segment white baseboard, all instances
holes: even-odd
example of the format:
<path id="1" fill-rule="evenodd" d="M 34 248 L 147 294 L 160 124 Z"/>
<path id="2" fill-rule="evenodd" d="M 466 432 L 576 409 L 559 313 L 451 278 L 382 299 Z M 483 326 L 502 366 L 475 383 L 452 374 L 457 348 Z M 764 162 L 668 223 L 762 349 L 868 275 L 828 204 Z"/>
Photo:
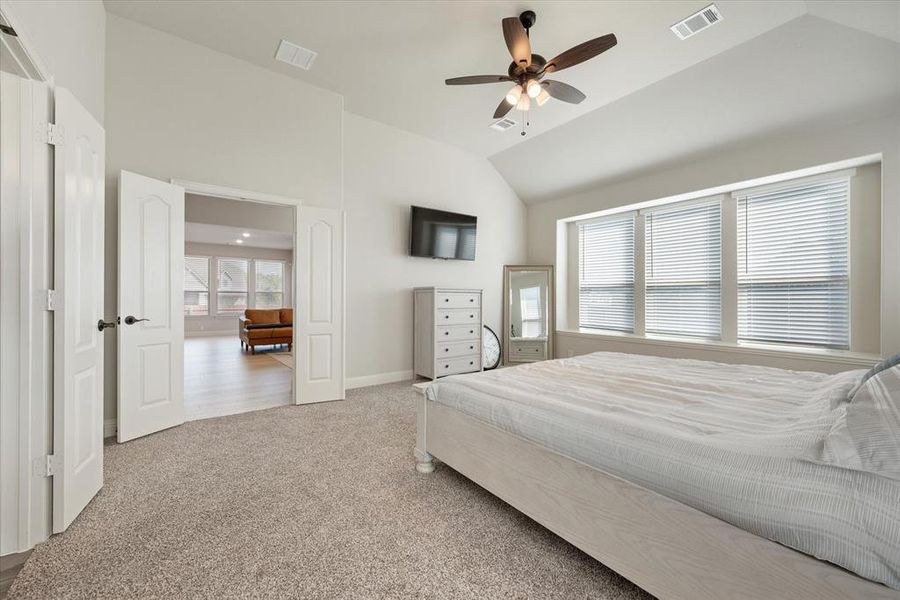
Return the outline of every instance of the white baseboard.
<path id="1" fill-rule="evenodd" d="M 351 389 L 371 386 L 410 380 L 414 378 L 412 370 L 404 370 L 357 377 L 349 377 L 346 382 L 347 389 Z"/>
<path id="2" fill-rule="evenodd" d="M 185 337 L 195 337 L 232 336 L 238 339 L 238 332 L 232 329 L 225 331 L 185 331 Z"/>
<path id="3" fill-rule="evenodd" d="M 117 435 L 117 421 L 116 417 L 111 419 L 106 419 L 104 422 L 104 438 L 113 437 Z"/>

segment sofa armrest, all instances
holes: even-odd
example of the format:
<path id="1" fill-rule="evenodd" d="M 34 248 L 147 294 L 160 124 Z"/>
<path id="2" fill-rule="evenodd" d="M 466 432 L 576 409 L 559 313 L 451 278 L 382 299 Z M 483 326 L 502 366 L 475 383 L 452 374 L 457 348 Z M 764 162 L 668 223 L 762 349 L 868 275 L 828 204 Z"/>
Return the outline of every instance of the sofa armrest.
<path id="1" fill-rule="evenodd" d="M 243 331 L 243 330 L 247 329 L 247 326 L 252 324 L 252 320 L 249 319 L 241 314 L 238 319 L 238 325 L 239 331 Z"/>

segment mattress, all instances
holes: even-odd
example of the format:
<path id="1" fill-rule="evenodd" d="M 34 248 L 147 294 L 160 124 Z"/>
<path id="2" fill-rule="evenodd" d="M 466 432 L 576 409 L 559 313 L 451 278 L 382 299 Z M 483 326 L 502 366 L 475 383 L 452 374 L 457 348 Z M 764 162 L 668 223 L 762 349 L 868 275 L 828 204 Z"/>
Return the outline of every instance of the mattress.
<path id="1" fill-rule="evenodd" d="M 441 379 L 427 388 L 426 397 L 542 446 L 652 490 L 753 533 L 853 571 L 863 577 L 900 589 L 900 482 L 873 474 L 810 462 L 802 456 L 825 438 L 850 390 L 861 380 L 862 369 L 833 375 L 751 366 L 602 352 L 583 356 Z"/>

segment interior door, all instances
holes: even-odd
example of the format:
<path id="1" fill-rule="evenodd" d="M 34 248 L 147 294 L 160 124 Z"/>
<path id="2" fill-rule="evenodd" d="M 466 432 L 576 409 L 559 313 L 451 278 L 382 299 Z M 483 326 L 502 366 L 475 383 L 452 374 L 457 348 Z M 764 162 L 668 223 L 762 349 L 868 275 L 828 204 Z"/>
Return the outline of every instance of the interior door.
<path id="1" fill-rule="evenodd" d="M 53 532 L 65 530 L 103 485 L 103 336 L 97 324 L 103 316 L 104 280 L 104 241 L 105 131 L 67 89 L 57 87 L 55 91 L 54 204 L 54 284 L 55 288 L 53 437 L 54 441 L 53 496 Z"/>
<path id="2" fill-rule="evenodd" d="M 297 281 L 295 285 L 297 304 L 295 323 L 295 366 L 298 404 L 343 399 L 345 394 L 344 373 L 344 246 L 345 220 L 343 211 L 314 207 L 302 206 L 298 209 L 297 244 Z"/>
<path id="3" fill-rule="evenodd" d="M 118 441 L 123 442 L 180 424 L 184 422 L 183 381 L 184 319 L 182 314 L 184 245 L 184 189 L 179 186 L 122 170 L 119 177 L 118 362 Z"/>

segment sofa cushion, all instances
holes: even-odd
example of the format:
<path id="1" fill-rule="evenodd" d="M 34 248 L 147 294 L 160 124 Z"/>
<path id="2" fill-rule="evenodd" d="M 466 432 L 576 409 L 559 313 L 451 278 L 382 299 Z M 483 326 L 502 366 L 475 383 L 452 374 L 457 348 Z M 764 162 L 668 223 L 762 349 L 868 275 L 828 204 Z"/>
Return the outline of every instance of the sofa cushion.
<path id="1" fill-rule="evenodd" d="M 293 322 L 293 308 L 283 308 L 279 310 L 280 314 L 280 323 L 285 324 L 291 325 Z"/>
<path id="2" fill-rule="evenodd" d="M 244 313 L 246 318 L 252 321 L 253 326 L 254 325 L 275 324 L 280 322 L 280 315 L 278 310 L 258 309 L 246 309 Z"/>
<path id="3" fill-rule="evenodd" d="M 279 338 L 288 338 L 292 337 L 292 327 L 277 327 L 272 330 L 272 337 Z"/>

